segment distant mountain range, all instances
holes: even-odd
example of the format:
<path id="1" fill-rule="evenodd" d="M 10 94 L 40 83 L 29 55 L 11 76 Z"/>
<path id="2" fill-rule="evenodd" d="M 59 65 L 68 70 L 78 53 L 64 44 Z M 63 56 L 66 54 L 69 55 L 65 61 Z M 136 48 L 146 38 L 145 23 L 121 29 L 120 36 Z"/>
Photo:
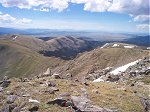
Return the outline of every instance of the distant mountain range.
<path id="1" fill-rule="evenodd" d="M 93 41 L 97 41 L 105 43 L 110 42 L 121 42 L 126 43 L 133 44 L 141 46 L 150 46 L 150 39 L 149 34 L 141 34 L 121 33 L 117 33 L 99 32 L 81 31 L 66 30 L 66 31 L 61 30 L 43 29 L 22 29 L 6 28 L 0 27 L 0 35 L 9 34 L 16 34 L 27 35 L 36 37 L 40 38 L 45 37 L 42 39 L 48 39 L 63 36 L 69 36 L 82 39 L 84 40 Z M 48 38 L 45 38 L 46 37 Z"/>
<path id="2" fill-rule="evenodd" d="M 143 46 L 150 47 L 150 36 L 148 35 L 146 36 L 136 36 L 132 38 L 128 39 L 124 39 L 122 42 L 130 44 L 134 44 L 139 46 Z"/>

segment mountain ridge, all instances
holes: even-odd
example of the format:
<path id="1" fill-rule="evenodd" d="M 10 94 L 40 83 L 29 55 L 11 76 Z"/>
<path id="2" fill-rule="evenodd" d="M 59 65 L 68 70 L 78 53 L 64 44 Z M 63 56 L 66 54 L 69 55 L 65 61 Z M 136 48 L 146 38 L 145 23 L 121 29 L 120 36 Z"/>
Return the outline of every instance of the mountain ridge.
<path id="1" fill-rule="evenodd" d="M 82 39 L 78 38 L 68 37 L 60 37 L 47 40 L 38 39 L 33 37 L 17 35 L 6 35 L 0 37 L 0 45 L 4 45 L 1 48 L 1 54 L 6 54 L 8 49 L 2 50 L 6 47 L 10 47 L 10 49 L 12 55 L 14 51 L 18 51 L 13 55 L 16 55 L 16 57 L 12 56 L 12 59 L 6 55 L 6 57 L 2 56 L 1 58 L 4 58 L 5 61 L 8 57 L 11 62 L 11 66 L 16 65 L 16 67 L 13 71 L 15 72 L 17 67 L 18 66 L 11 61 L 13 60 L 17 60 L 18 57 L 18 64 L 22 62 L 21 61 L 20 56 L 24 60 L 25 60 L 26 64 L 25 64 L 27 67 L 24 67 L 24 71 L 21 76 L 24 76 L 26 72 L 25 72 L 28 67 L 32 66 L 34 66 L 30 68 L 35 68 L 35 71 L 34 69 L 25 76 L 30 76 L 30 74 L 34 75 L 34 72 L 36 75 L 40 74 L 46 70 L 44 69 L 50 68 L 52 69 L 52 73 L 59 72 L 63 75 L 67 74 L 68 73 L 72 74 L 75 78 L 80 77 L 78 78 L 83 78 L 89 74 L 92 69 L 104 69 L 104 68 L 113 66 L 113 67 L 117 66 L 121 66 L 121 64 L 125 64 L 140 58 L 142 58 L 149 55 L 149 51 L 145 47 L 141 47 L 134 45 L 130 44 L 116 43 L 108 43 L 107 46 L 101 43 L 96 43 L 95 45 L 95 41 L 86 41 Z M 3 76 L 8 74 L 6 68 L 4 73 L 3 71 Z M 0 68 L 3 69 L 9 65 L 1 64 L 4 65 Z M 40 67 L 38 72 L 35 72 L 38 67 Z M 55 62 L 56 60 L 56 64 L 52 63 L 50 62 Z M 17 76 L 20 74 L 18 73 L 15 75 Z M 17 55 L 21 53 L 21 56 Z M 23 66 L 23 62 L 22 64 L 19 66 Z M 12 69 L 11 69 L 9 73 L 11 73 Z M 66 57 L 70 57 L 68 58 L 66 60 Z M 22 71 L 21 69 L 18 71 Z"/>

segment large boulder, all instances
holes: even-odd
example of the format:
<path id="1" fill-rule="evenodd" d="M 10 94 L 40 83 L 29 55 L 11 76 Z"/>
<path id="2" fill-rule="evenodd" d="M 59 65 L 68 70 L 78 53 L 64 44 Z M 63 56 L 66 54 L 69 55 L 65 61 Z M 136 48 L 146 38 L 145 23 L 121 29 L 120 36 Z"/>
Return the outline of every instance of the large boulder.
<path id="1" fill-rule="evenodd" d="M 49 82 L 46 82 L 46 85 L 49 87 L 55 87 L 57 85 L 53 82 L 51 81 L 47 81 Z"/>
<path id="2" fill-rule="evenodd" d="M 52 88 L 49 88 L 43 92 L 47 93 L 52 94 L 53 94 L 57 91 L 59 91 L 59 89 L 55 87 L 50 87 Z"/>
<path id="3" fill-rule="evenodd" d="M 36 105 L 34 104 L 28 109 L 30 112 L 34 112 L 38 111 L 39 107 L 39 105 L 37 103 Z"/>
<path id="4" fill-rule="evenodd" d="M 98 70 L 91 72 L 93 73 L 89 72 L 88 76 L 85 77 L 85 79 L 92 81 L 97 79 L 102 76 L 106 75 L 108 73 L 112 70 L 112 67 L 107 67 L 107 68 L 99 70 Z"/>
<path id="5" fill-rule="evenodd" d="M 17 105 L 18 104 L 13 103 L 11 104 L 4 104 L 1 110 L 0 111 L 1 112 L 12 112 L 15 107 L 16 109 Z"/>
<path id="6" fill-rule="evenodd" d="M 43 75 L 46 76 L 50 76 L 51 75 L 51 71 L 49 67 Z"/>
<path id="7" fill-rule="evenodd" d="M 4 80 L 0 82 L 0 87 L 6 88 L 7 87 L 8 87 L 11 82 L 6 75 L 3 79 Z"/>
<path id="8" fill-rule="evenodd" d="M 119 75 L 109 75 L 106 80 L 106 81 L 115 82 L 119 80 L 120 79 Z"/>
<path id="9" fill-rule="evenodd" d="M 2 92 L 3 91 L 3 87 L 0 87 L 0 92 Z"/>
<path id="10" fill-rule="evenodd" d="M 21 82 L 29 82 L 31 81 L 27 78 L 20 78 Z"/>
<path id="11" fill-rule="evenodd" d="M 27 103 L 28 102 L 21 102 L 23 103 L 13 109 L 12 112 L 21 112 L 21 109 L 25 107 Z"/>
<path id="12" fill-rule="evenodd" d="M 16 107 L 11 111 L 14 112 L 20 112 L 21 110 L 21 108 L 20 107 Z"/>
<path id="13" fill-rule="evenodd" d="M 98 107 L 99 106 L 92 105 L 90 100 L 83 96 L 71 96 L 72 101 L 75 107 L 79 110 L 81 111 L 78 111 L 78 112 L 82 111 L 80 112 L 115 112 L 111 110 Z"/>
<path id="14" fill-rule="evenodd" d="M 56 73 L 54 73 L 51 77 L 55 79 L 60 79 L 60 74 Z"/>
<path id="15" fill-rule="evenodd" d="M 0 87 L 6 88 L 7 87 L 8 87 L 11 82 L 12 81 L 7 80 L 5 80 L 1 83 Z"/>
<path id="16" fill-rule="evenodd" d="M 70 79 L 71 80 L 73 76 L 72 75 L 71 73 L 67 73 L 64 77 L 63 75 L 63 79 Z"/>
<path id="17" fill-rule="evenodd" d="M 71 94 L 67 92 L 63 92 L 65 93 L 62 93 L 58 96 L 63 97 L 67 97 L 71 96 Z"/>
<path id="18" fill-rule="evenodd" d="M 9 104 L 14 103 L 17 98 L 17 96 L 15 95 L 11 95 L 7 96 L 7 103 Z"/>
<path id="19" fill-rule="evenodd" d="M 61 98 L 57 98 L 55 99 L 50 101 L 46 104 L 48 104 L 52 105 L 50 104 L 55 105 L 56 104 L 60 106 L 65 107 L 65 102 L 67 102 L 67 101 Z"/>
<path id="20" fill-rule="evenodd" d="M 140 99 L 145 111 L 146 112 L 150 112 L 150 100 L 147 98 L 141 97 Z"/>

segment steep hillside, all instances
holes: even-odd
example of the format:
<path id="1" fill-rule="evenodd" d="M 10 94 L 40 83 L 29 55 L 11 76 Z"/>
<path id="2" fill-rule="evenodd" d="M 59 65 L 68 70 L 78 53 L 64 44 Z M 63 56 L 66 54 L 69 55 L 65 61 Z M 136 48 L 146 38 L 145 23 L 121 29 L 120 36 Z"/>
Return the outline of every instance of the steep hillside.
<path id="1" fill-rule="evenodd" d="M 16 76 L 14 77 L 30 76 L 34 75 L 38 75 L 43 72 L 49 67 L 49 68 L 53 68 L 63 61 L 60 60 L 53 57 L 45 57 L 41 55 L 33 50 L 18 44 L 15 43 L 17 42 L 11 41 L 1 40 L 0 43 L 0 75 L 0 80 L 3 76 L 7 75 L 11 77 Z"/>
<path id="2" fill-rule="evenodd" d="M 71 37 L 67 36 L 62 36 L 64 37 L 51 38 L 53 39 L 46 40 L 46 44 L 47 42 L 50 47 L 50 49 L 49 50 L 45 50 L 40 53 L 44 54 L 46 56 L 52 56 L 59 57 L 63 59 L 67 59 L 67 60 L 75 58 L 78 54 L 79 53 L 86 51 L 89 51 L 93 49 L 99 45 L 100 45 L 100 42 L 93 41 L 89 41 L 78 38 Z M 47 37 L 46 39 L 48 39 Z"/>
<path id="3" fill-rule="evenodd" d="M 76 39 L 78 38 L 66 37 L 59 37 L 52 39 L 45 42 L 50 43 L 48 44 L 56 48 L 57 49 L 65 48 L 76 49 L 82 46 L 85 46 L 85 42 L 82 40 Z"/>

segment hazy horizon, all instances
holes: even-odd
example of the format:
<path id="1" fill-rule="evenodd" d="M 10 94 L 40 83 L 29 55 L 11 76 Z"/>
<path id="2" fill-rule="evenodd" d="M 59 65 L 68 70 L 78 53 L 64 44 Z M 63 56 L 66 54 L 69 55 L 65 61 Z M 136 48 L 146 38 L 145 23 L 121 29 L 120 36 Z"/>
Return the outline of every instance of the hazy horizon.
<path id="1" fill-rule="evenodd" d="M 149 12 L 149 0 L 132 0 L 129 2 L 126 0 L 91 0 L 49 0 L 51 1 L 43 0 L 38 0 L 40 1 L 32 0 L 33 1 L 26 0 L 22 1 L 22 0 L 18 1 L 10 0 L 3 0 L 1 1 L 0 2 L 0 27 L 12 28 L 23 29 L 53 29 L 62 30 L 85 31 L 93 31 L 116 32 L 120 32 L 125 33 L 123 32 L 144 33 L 149 33 L 149 21 L 150 17 Z"/>

